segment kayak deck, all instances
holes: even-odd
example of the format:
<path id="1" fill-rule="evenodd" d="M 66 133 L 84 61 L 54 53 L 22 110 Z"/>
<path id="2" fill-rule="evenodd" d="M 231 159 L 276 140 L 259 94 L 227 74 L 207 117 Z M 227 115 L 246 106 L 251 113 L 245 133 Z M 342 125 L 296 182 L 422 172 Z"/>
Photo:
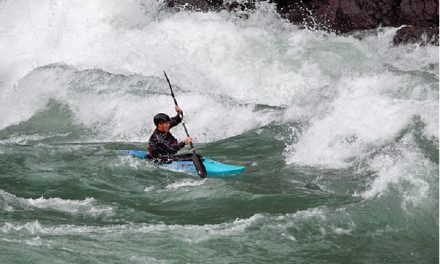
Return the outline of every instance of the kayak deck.
<path id="1" fill-rule="evenodd" d="M 214 176 L 235 174 L 239 174 L 245 170 L 245 166 L 238 166 L 226 164 L 221 163 L 210 159 L 203 156 L 202 161 L 206 168 L 207 176 Z M 175 161 L 168 163 L 164 163 L 158 164 L 159 167 L 176 171 L 189 173 L 197 175 L 197 173 L 192 161 L 190 160 L 185 160 L 181 161 Z M 123 150 L 121 155 L 126 155 L 144 159 L 147 154 L 147 151 L 131 150 Z"/>

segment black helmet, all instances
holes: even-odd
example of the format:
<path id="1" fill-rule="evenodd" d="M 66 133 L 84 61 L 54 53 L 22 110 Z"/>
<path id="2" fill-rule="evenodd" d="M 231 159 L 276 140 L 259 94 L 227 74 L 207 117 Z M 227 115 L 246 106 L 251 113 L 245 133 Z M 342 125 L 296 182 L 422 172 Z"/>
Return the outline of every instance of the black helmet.
<path id="1" fill-rule="evenodd" d="M 169 122 L 170 121 L 170 117 L 166 114 L 163 113 L 159 113 L 154 116 L 154 123 L 157 127 L 157 125 L 165 122 Z"/>

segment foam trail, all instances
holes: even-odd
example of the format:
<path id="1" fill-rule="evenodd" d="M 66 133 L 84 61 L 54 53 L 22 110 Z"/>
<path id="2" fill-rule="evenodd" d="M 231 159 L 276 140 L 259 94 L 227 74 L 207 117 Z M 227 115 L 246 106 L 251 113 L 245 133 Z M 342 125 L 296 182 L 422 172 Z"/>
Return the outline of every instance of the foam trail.
<path id="1" fill-rule="evenodd" d="M 182 235 L 194 242 L 200 242 L 215 238 L 240 234 L 249 235 L 249 231 L 262 229 L 266 229 L 270 232 L 275 232 L 294 240 L 294 238 L 288 230 L 310 229 L 312 221 L 313 232 L 320 236 L 324 236 L 330 234 L 342 235 L 356 228 L 348 213 L 341 209 L 336 212 L 334 212 L 326 208 L 313 208 L 306 210 L 294 213 L 274 216 L 263 214 L 255 214 L 249 217 L 219 224 L 191 225 L 142 224 L 144 223 L 101 226 L 59 225 L 53 226 L 42 224 L 38 221 L 34 221 L 21 224 L 11 223 L 7 222 L 0 226 L 0 231 L 5 234 L 17 235 L 17 233 L 22 236 L 27 234 L 34 235 L 83 235 L 87 236 L 92 235 L 125 235 L 148 234 L 152 236 L 167 233 Z M 342 216 L 349 221 L 342 224 L 334 222 L 334 215 Z"/>
<path id="2" fill-rule="evenodd" d="M 41 198 L 34 199 L 30 198 L 26 199 L 29 204 L 34 207 L 42 209 L 47 209 L 61 211 L 66 212 L 71 214 L 84 213 L 94 216 L 105 214 L 109 214 L 113 213 L 114 209 L 113 207 L 107 206 L 98 205 L 96 200 L 93 198 L 87 198 L 83 200 L 75 200 L 56 198 L 49 198 L 39 197 Z"/>
<path id="3" fill-rule="evenodd" d="M 4 191 L 0 190 L 0 197 L 2 198 L 3 206 L 5 211 L 13 211 L 19 208 L 27 210 L 36 208 L 40 209 L 49 210 L 53 210 L 68 213 L 74 215 L 79 214 L 83 214 L 95 217 L 102 215 L 110 215 L 114 213 L 115 207 L 109 206 L 99 204 L 97 200 L 91 197 L 87 198 L 83 200 L 74 200 L 58 198 L 47 198 L 41 197 L 36 199 L 30 198 L 27 199 L 19 197 Z"/>
<path id="4" fill-rule="evenodd" d="M 177 189 L 183 187 L 193 187 L 200 186 L 204 184 L 206 180 L 184 180 L 182 181 L 177 181 L 173 183 L 166 186 L 165 189 Z"/>

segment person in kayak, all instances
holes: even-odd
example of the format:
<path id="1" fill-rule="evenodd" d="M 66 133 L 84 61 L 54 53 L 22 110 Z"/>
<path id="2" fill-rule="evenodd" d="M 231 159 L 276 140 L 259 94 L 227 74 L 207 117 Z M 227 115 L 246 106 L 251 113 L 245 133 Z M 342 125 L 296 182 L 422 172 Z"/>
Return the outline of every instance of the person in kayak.
<path id="1" fill-rule="evenodd" d="M 156 127 L 149 140 L 148 148 L 149 154 L 145 158 L 155 159 L 159 161 L 165 161 L 170 159 L 181 149 L 186 145 L 192 143 L 192 137 L 187 137 L 184 141 L 178 142 L 176 138 L 168 131 L 182 122 L 180 114 L 184 112 L 176 105 L 175 110 L 178 114 L 174 117 L 170 118 L 167 114 L 159 113 L 154 116 L 154 123 Z"/>

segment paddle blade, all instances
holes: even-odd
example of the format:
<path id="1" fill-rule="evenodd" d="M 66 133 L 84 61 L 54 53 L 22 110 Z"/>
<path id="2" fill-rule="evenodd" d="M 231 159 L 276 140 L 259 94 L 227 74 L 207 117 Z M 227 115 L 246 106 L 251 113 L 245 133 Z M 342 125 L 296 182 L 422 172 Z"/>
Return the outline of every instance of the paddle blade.
<path id="1" fill-rule="evenodd" d="M 207 176 L 207 172 L 205 167 L 200 157 L 195 153 L 193 153 L 191 157 L 191 161 L 192 160 L 198 175 L 202 178 L 204 178 Z"/>

